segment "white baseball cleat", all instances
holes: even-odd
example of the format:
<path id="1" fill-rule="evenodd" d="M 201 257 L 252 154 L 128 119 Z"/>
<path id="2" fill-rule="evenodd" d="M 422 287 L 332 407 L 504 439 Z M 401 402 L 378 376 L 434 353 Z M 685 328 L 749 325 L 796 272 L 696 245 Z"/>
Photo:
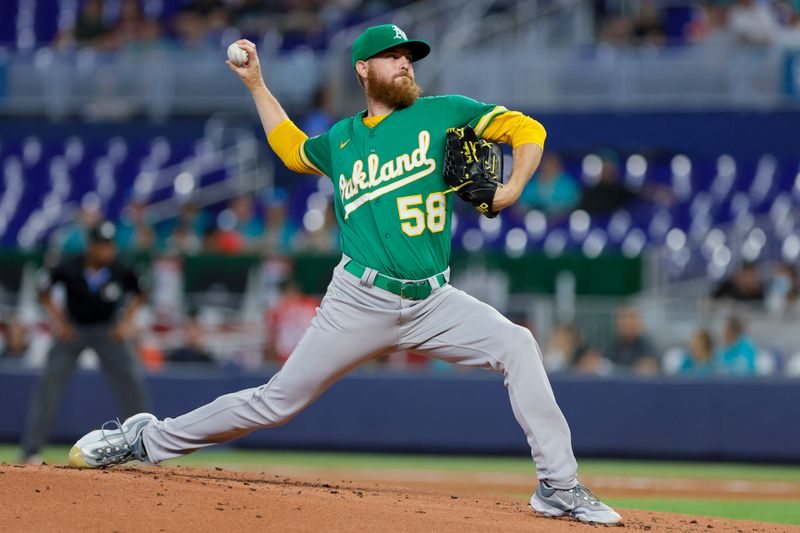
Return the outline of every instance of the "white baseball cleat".
<path id="1" fill-rule="evenodd" d="M 136 460 L 141 461 L 148 461 L 142 442 L 142 430 L 157 420 L 154 415 L 147 413 L 138 413 L 120 423 L 118 419 L 106 422 L 100 428 L 89 433 L 76 442 L 69 452 L 69 465 L 81 468 L 100 468 L 117 465 Z"/>
<path id="2" fill-rule="evenodd" d="M 610 525 L 618 524 L 622 520 L 621 516 L 610 507 L 604 504 L 585 487 L 579 484 L 570 489 L 556 489 L 541 481 L 537 489 L 531 498 L 530 505 L 535 511 L 549 517 L 570 516 L 586 523 L 592 523 Z"/>

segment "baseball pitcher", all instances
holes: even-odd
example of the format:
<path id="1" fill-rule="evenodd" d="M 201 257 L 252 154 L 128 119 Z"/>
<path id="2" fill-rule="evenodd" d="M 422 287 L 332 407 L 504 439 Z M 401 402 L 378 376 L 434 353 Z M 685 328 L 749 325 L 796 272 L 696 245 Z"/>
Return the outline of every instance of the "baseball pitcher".
<path id="1" fill-rule="evenodd" d="M 430 54 L 426 41 L 409 39 L 399 27 L 389 24 L 367 28 L 352 45 L 352 66 L 366 96 L 367 110 L 337 122 L 328 132 L 310 139 L 295 126 L 263 81 L 255 45 L 244 39 L 236 43 L 248 54 L 246 63 L 227 63 L 251 92 L 270 145 L 291 171 L 328 176 L 333 181 L 335 210 L 341 232 L 342 257 L 313 322 L 281 370 L 266 385 L 229 394 L 178 418 L 159 420 L 147 413 L 135 415 L 113 429 L 95 430 L 78 441 L 70 452 L 70 464 L 85 467 L 103 467 L 135 460 L 161 461 L 288 422 L 347 372 L 368 360 L 388 352 L 408 349 L 460 365 L 493 369 L 503 374 L 514 414 L 526 436 L 537 468 L 538 486 L 530 501 L 534 510 L 550 517 L 571 516 L 585 522 L 615 524 L 622 518 L 579 483 L 568 425 L 557 404 L 541 361 L 541 352 L 530 331 L 514 324 L 492 308 L 448 284 L 452 209 L 455 195 L 471 203 L 482 215 L 491 216 L 514 203 L 540 162 L 546 130 L 533 119 L 500 106 L 481 103 L 463 96 L 421 97 L 412 64 Z M 496 165 L 485 140 L 513 145 L 513 166 L 507 185 L 498 185 Z"/>

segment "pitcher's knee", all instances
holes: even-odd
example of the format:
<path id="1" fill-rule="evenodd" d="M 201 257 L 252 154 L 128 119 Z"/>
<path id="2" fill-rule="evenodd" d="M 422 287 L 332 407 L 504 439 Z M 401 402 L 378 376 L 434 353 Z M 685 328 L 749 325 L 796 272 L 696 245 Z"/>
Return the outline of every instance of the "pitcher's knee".
<path id="1" fill-rule="evenodd" d="M 313 399 L 313 395 L 308 390 L 301 388 L 287 388 L 277 381 L 273 380 L 265 386 L 259 388 L 253 396 L 251 402 L 263 418 L 264 426 L 274 426 L 283 424 L 289 421 L 301 412 Z"/>
<path id="2" fill-rule="evenodd" d="M 504 331 L 501 337 L 506 348 L 505 353 L 505 358 L 512 360 L 518 358 L 531 358 L 535 360 L 541 361 L 541 357 L 539 353 L 538 347 L 532 334 L 527 328 L 517 325 L 512 325 L 508 329 Z"/>
<path id="3" fill-rule="evenodd" d="M 517 325 L 513 325 L 510 331 L 510 339 L 515 346 L 522 350 L 526 349 L 530 350 L 534 348 L 535 344 L 534 338 L 530 330 L 522 326 Z"/>

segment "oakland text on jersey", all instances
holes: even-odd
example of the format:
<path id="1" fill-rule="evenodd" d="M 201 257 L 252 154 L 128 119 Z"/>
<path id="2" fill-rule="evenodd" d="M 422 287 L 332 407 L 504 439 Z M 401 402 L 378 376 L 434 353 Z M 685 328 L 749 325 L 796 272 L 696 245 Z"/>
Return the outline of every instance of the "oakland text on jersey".
<path id="1" fill-rule="evenodd" d="M 342 173 L 339 177 L 339 188 L 345 211 L 345 218 L 362 205 L 382 195 L 397 189 L 434 172 L 437 166 L 436 161 L 428 156 L 428 151 L 430 147 L 430 133 L 426 130 L 421 130 L 418 136 L 418 147 L 408 153 L 404 153 L 382 164 L 377 154 L 370 154 L 367 158 L 367 172 L 364 172 L 364 161 L 360 159 L 354 162 L 351 176 L 348 180 Z M 371 190 L 383 183 L 391 181 L 417 169 L 421 170 L 377 189 Z M 347 202 L 357 196 L 355 200 Z"/>

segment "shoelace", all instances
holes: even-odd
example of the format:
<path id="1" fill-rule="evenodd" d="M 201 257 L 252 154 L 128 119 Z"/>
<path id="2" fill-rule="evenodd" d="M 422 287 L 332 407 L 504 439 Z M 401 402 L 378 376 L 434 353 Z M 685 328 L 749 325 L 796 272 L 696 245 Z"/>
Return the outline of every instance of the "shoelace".
<path id="1" fill-rule="evenodd" d="M 585 501 L 587 501 L 593 504 L 599 503 L 599 499 L 586 487 L 580 484 L 579 484 L 573 489 L 576 498 Z"/>
<path id="2" fill-rule="evenodd" d="M 100 428 L 102 433 L 103 439 L 109 446 L 105 449 L 100 448 L 99 452 L 108 464 L 118 464 L 124 462 L 130 454 L 136 456 L 133 443 L 129 441 L 123 430 L 121 420 L 117 419 L 106 421 Z M 125 443 L 124 448 L 112 443 L 109 439 L 109 435 L 106 434 L 106 428 L 109 424 L 117 426 L 111 431 L 118 431 Z"/>

